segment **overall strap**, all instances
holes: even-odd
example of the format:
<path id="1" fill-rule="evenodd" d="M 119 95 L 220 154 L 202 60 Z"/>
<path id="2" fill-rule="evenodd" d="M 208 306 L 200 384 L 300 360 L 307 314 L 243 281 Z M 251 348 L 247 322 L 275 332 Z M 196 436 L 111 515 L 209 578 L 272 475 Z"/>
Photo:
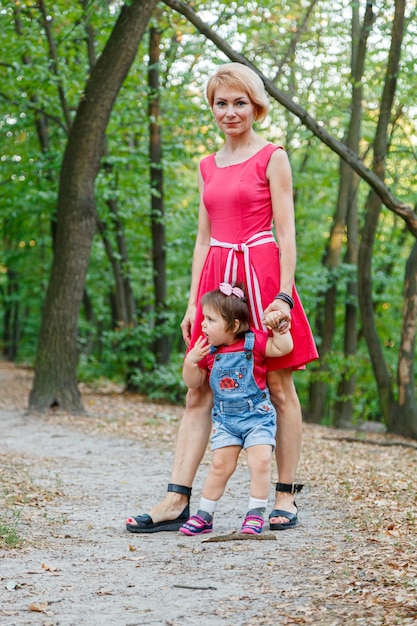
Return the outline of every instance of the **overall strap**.
<path id="1" fill-rule="evenodd" d="M 244 348 L 245 351 L 253 351 L 254 346 L 255 342 L 255 336 L 253 332 L 249 331 L 250 332 L 245 333 L 245 337 Z"/>

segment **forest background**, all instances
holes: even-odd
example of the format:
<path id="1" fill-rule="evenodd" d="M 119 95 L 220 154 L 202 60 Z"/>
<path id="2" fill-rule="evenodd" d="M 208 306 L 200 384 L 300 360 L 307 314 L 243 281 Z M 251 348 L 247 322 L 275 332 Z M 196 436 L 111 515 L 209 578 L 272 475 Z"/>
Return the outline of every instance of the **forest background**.
<path id="1" fill-rule="evenodd" d="M 383 423 L 390 431 L 417 439 L 414 356 L 417 311 L 416 112 L 417 9 L 415 0 L 326 2 L 318 0 L 231 2 L 132 1 L 82 0 L 74 2 L 36 0 L 0 2 L 0 185 L 1 250 L 0 255 L 1 343 L 4 359 L 36 368 L 28 408 L 42 412 L 54 405 L 72 413 L 83 412 L 78 382 L 111 379 L 153 399 L 183 402 L 181 367 L 184 349 L 179 326 L 186 307 L 198 208 L 196 177 L 199 158 L 219 148 L 222 142 L 203 94 L 206 82 L 215 65 L 230 60 L 247 63 L 261 75 L 272 101 L 270 115 L 257 129 L 267 139 L 285 146 L 293 168 L 298 250 L 297 283 L 320 353 L 320 361 L 294 374 L 306 420 L 327 425 L 350 426 L 364 420 Z"/>

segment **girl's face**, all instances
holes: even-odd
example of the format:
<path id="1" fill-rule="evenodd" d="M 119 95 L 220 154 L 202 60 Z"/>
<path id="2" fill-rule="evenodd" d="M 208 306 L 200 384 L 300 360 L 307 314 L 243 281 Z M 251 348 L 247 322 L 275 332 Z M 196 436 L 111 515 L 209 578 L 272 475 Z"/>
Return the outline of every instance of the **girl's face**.
<path id="1" fill-rule="evenodd" d="M 230 136 L 237 136 L 242 134 L 251 130 L 255 117 L 255 108 L 248 95 L 245 91 L 236 90 L 223 87 L 219 87 L 215 92 L 212 109 L 217 124 L 223 133 Z"/>
<path id="2" fill-rule="evenodd" d="M 203 314 L 204 318 L 202 322 L 202 330 L 209 344 L 216 346 L 231 344 L 235 339 L 235 332 L 226 329 L 226 322 L 218 310 L 206 305 L 203 308 Z M 237 327 L 239 327 L 239 323 L 237 321 Z"/>

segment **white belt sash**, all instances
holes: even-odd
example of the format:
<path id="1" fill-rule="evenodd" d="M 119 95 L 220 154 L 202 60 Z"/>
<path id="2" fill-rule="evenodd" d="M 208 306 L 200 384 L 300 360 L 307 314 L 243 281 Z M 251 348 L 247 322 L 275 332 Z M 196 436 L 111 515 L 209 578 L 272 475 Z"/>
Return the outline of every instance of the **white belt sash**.
<path id="1" fill-rule="evenodd" d="M 234 284 L 237 278 L 238 260 L 237 262 L 236 252 L 243 252 L 246 281 L 246 285 L 252 318 L 255 328 L 266 330 L 263 320 L 263 309 L 258 278 L 250 258 L 250 248 L 268 243 L 276 243 L 272 231 L 263 231 L 251 236 L 245 243 L 232 243 L 219 241 L 213 238 L 210 241 L 210 246 L 230 249 L 227 258 L 224 276 L 224 282 Z"/>

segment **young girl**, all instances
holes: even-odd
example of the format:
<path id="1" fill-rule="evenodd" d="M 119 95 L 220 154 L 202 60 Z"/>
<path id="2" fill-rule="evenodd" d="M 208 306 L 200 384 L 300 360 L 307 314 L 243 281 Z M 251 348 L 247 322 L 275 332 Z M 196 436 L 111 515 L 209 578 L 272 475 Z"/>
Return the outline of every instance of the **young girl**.
<path id="1" fill-rule="evenodd" d="M 197 388 L 203 384 L 208 376 L 213 393 L 212 428 L 211 442 L 213 453 L 212 464 L 204 484 L 199 511 L 178 529 L 185 535 L 195 535 L 211 532 L 213 516 L 228 480 L 235 470 L 239 454 L 242 448 L 246 449 L 250 478 L 250 491 L 249 508 L 240 532 L 247 534 L 259 534 L 262 530 L 271 478 L 271 457 L 275 445 L 276 425 L 276 412 L 271 402 L 266 382 L 266 357 L 279 357 L 291 352 L 293 345 L 288 318 L 280 311 L 272 311 L 265 318 L 265 324 L 273 333 L 271 338 L 267 332 L 250 329 L 248 303 L 242 288 L 221 282 L 219 289 L 206 293 L 201 300 L 203 315 L 202 329 L 203 335 L 199 337 L 186 356 L 183 371 L 183 378 L 188 388 Z"/>

